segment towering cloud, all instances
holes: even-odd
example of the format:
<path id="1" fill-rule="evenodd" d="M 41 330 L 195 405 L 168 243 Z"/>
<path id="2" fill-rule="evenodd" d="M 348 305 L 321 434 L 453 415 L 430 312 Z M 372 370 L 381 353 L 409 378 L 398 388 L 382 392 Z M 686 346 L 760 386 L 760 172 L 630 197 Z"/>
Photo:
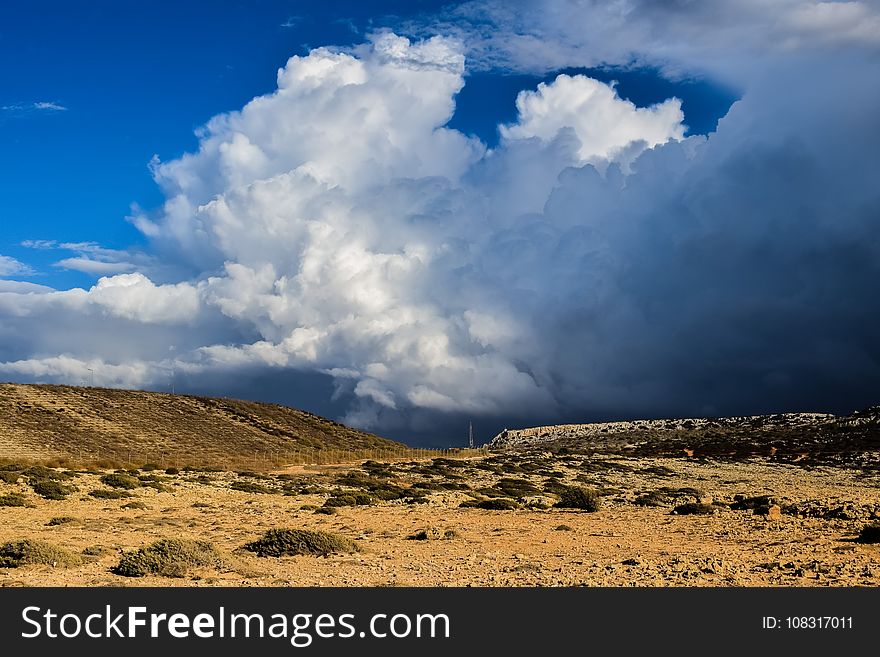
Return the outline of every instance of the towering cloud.
<path id="1" fill-rule="evenodd" d="M 799 407 L 848 407 L 880 396 L 880 340 L 871 328 L 880 318 L 874 287 L 880 267 L 879 131 L 880 91 L 857 80 L 877 73 L 877 53 L 864 38 L 840 47 L 840 27 L 828 51 L 768 58 L 750 73 L 746 92 L 710 136 L 687 136 L 678 100 L 640 108 L 618 97 L 613 87 L 583 76 L 563 76 L 518 96 L 516 121 L 502 127 L 502 141 L 494 150 L 446 126 L 465 78 L 461 42 L 438 37 L 416 43 L 387 32 L 349 52 L 321 49 L 291 60 L 278 73 L 278 90 L 211 120 L 199 133 L 199 149 L 174 161 L 153 163 L 154 174 L 167 199 L 162 208 L 131 219 L 151 241 L 153 258 L 136 272 L 105 277 L 89 290 L 0 288 L 0 373 L 80 382 L 89 369 L 97 384 L 158 385 L 174 371 L 202 382 L 256 370 L 330 376 L 347 420 L 366 427 L 424 430 L 439 418 L 463 413 L 512 421 L 609 415 L 733 412 Z"/>

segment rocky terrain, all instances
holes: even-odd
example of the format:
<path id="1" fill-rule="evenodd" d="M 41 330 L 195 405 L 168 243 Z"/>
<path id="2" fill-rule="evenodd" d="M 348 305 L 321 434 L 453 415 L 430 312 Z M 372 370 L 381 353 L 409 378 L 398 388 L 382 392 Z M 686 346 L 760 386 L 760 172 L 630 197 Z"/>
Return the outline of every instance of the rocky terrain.
<path id="1" fill-rule="evenodd" d="M 124 473 L 85 471 L 59 475 L 64 499 L 45 499 L 45 472 L 7 469 L 0 489 L 0 511 L 0 585 L 309 586 L 876 586 L 880 581 L 880 545 L 859 538 L 880 519 L 880 478 L 875 473 L 753 460 L 723 463 L 690 458 L 618 457 L 532 451 L 519 451 L 466 460 L 442 459 L 385 463 L 365 462 L 358 467 L 300 466 L 275 473 L 130 470 Z M 356 545 L 354 552 L 261 557 L 244 549 L 269 530 L 322 531 Z M 118 574 L 121 559 L 167 540 L 204 541 L 216 557 L 206 563 L 185 561 L 161 572 L 135 577 Z M 38 556 L 16 563 L 2 558 L 24 540 L 34 545 Z M 587 509 L 559 507 L 572 489 L 589 492 Z M 111 475 L 124 475 L 124 488 Z"/>
<path id="2" fill-rule="evenodd" d="M 772 415 L 720 418 L 663 419 L 547 426 L 503 431 L 490 442 L 490 449 L 517 449 L 539 447 L 559 449 L 569 447 L 588 452 L 610 453 L 633 456 L 682 456 L 734 460 L 762 457 L 773 463 L 800 463 L 804 465 L 827 465 L 875 470 L 880 466 L 880 408 L 876 406 L 844 416 L 816 413 L 788 413 Z"/>

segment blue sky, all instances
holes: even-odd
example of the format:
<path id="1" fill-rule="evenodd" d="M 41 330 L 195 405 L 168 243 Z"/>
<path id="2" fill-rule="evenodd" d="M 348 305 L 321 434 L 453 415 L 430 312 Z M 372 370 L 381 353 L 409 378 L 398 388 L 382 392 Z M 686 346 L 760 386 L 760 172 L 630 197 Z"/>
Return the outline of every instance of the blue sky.
<path id="1" fill-rule="evenodd" d="M 359 44 L 367 31 L 436 11 L 443 2 L 319 3 L 283 1 L 239 2 L 46 2 L 6 2 L 0 30 L 0 58 L 16 64 L 0 71 L 0 129 L 0 175 L 4 181 L 0 204 L 0 252 L 29 264 L 35 271 L 27 280 L 56 287 L 90 286 L 97 276 L 54 266 L 71 253 L 59 250 L 37 250 L 20 246 L 26 240 L 55 240 L 61 243 L 94 242 L 114 250 L 144 243 L 141 234 L 126 220 L 132 203 L 152 209 L 164 200 L 147 167 L 154 153 L 165 162 L 197 147 L 194 131 L 216 113 L 236 109 L 257 95 L 273 91 L 276 71 L 291 55 L 307 53 L 311 46 Z M 558 72 L 585 73 L 602 80 L 619 80 L 619 94 L 642 106 L 679 96 L 690 132 L 709 133 L 735 98 L 735 92 L 704 77 L 669 81 L 650 68 L 629 70 L 620 67 L 583 69 L 567 67 Z M 516 93 L 555 78 L 556 71 L 542 75 L 497 71 L 472 71 L 457 99 L 457 110 L 449 125 L 495 146 L 498 124 L 514 120 Z"/>
<path id="2" fill-rule="evenodd" d="M 875 188 L 880 175 L 880 88 L 864 81 L 880 79 L 880 5 L 876 0 L 682 3 L 545 0 L 430 2 L 5 2 L 0 12 L 0 285 L 0 379 L 78 384 L 93 375 L 96 385 L 167 390 L 172 371 L 177 390 L 284 402 L 416 444 L 460 444 L 472 419 L 480 439 L 504 427 L 617 418 L 740 414 L 797 410 L 848 411 L 880 401 L 880 310 L 875 289 L 880 272 L 880 205 Z"/>

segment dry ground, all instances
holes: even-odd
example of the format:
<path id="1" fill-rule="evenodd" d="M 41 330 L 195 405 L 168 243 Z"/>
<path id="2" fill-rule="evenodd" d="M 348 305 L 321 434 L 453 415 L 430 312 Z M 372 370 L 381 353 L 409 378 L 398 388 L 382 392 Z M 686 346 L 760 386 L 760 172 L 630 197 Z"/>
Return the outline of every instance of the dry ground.
<path id="1" fill-rule="evenodd" d="M 132 499 L 96 500 L 86 493 L 101 488 L 100 473 L 82 474 L 67 482 L 79 489 L 65 500 L 42 500 L 23 479 L 16 483 L 0 483 L 0 495 L 21 492 L 35 507 L 0 507 L 0 543 L 26 538 L 42 540 L 76 552 L 101 552 L 82 565 L 66 568 L 42 565 L 0 569 L 0 586 L 126 586 L 133 585 L 186 586 L 573 586 L 811 586 L 880 584 L 880 545 L 853 542 L 862 526 L 880 518 L 880 479 L 852 470 L 779 464 L 756 459 L 730 463 L 682 458 L 628 458 L 512 452 L 466 463 L 420 462 L 370 466 L 359 475 L 407 489 L 414 483 L 429 482 L 425 496 L 340 507 L 334 516 L 314 513 L 334 492 L 360 490 L 338 480 L 349 468 L 290 468 L 283 478 L 225 472 L 182 472 L 161 484 L 166 493 L 147 487 L 134 489 Z M 111 573 L 121 553 L 167 537 L 210 540 L 228 559 L 224 567 L 196 570 L 182 578 L 127 578 Z M 262 558 L 238 549 L 267 530 L 280 527 L 327 530 L 355 539 L 362 551 L 347 555 Z M 517 498 L 517 510 L 497 511 L 459 507 L 462 501 L 488 498 L 503 477 L 531 483 L 542 492 Z M 688 499 L 687 492 L 661 506 L 639 506 L 634 500 L 663 488 L 669 490 L 700 489 L 694 496 L 724 504 L 713 515 L 678 515 L 671 512 L 674 505 Z M 589 486 L 602 492 L 602 508 L 595 513 L 549 507 L 558 498 L 546 489 L 560 484 Z M 784 512 L 778 520 L 729 507 L 737 494 L 774 496 Z M 236 481 L 270 488 L 274 493 L 243 492 L 229 488 Z M 55 516 L 71 516 L 77 520 L 52 527 L 46 524 Z M 121 508 L 133 500 L 146 504 L 146 509 Z M 425 541 L 411 538 L 421 530 L 428 530 Z"/>

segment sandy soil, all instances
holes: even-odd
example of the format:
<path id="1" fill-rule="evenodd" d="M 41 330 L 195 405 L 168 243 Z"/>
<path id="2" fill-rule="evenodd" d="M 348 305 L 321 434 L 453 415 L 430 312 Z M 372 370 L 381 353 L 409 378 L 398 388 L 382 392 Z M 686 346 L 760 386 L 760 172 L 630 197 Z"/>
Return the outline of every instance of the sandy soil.
<path id="1" fill-rule="evenodd" d="M 28 496 L 37 508 L 0 507 L 0 543 L 23 538 L 39 539 L 75 551 L 100 545 L 105 551 L 84 565 L 68 568 L 40 566 L 0 569 L 0 586 L 127 586 L 131 585 L 190 586 L 535 586 L 776 586 L 877 585 L 880 581 L 880 546 L 853 542 L 864 523 L 880 516 L 880 481 L 855 472 L 824 468 L 809 469 L 756 462 L 720 464 L 674 459 L 638 460 L 639 472 L 608 472 L 602 484 L 619 493 L 606 495 L 602 509 L 594 513 L 558 509 L 502 511 L 457 508 L 469 496 L 456 490 L 430 494 L 427 503 L 410 505 L 397 501 L 362 507 L 342 507 L 336 515 L 317 515 L 303 505 L 321 505 L 326 495 L 287 496 L 245 493 L 224 487 L 236 478 L 233 473 L 212 473 L 210 486 L 180 475 L 165 493 L 143 487 L 134 494 L 148 509 L 121 509 L 128 500 L 97 500 L 82 494 L 99 486 L 98 475 L 82 475 L 72 481 L 80 491 L 62 502 Z M 187 578 L 125 578 L 109 572 L 122 552 L 165 537 L 197 538 L 212 541 L 228 558 L 228 567 L 195 572 Z M 633 505 L 633 495 L 662 486 L 699 488 L 716 500 L 731 500 L 734 494 L 772 495 L 806 509 L 838 509 L 836 519 L 787 515 L 773 521 L 748 510 L 725 509 L 712 516 L 671 515 L 670 508 Z M 321 529 L 349 536 L 363 549 L 359 554 L 326 557 L 259 558 L 236 549 L 274 527 Z M 0 484 L 0 494 L 15 491 L 30 493 L 27 484 Z M 76 522 L 47 527 L 51 517 L 75 516 Z M 667 468 L 675 474 L 659 477 L 645 472 L 646 466 Z M 427 541 L 407 538 L 422 529 L 429 531 Z M 634 465 L 635 459 L 618 459 L 618 463 Z"/>

